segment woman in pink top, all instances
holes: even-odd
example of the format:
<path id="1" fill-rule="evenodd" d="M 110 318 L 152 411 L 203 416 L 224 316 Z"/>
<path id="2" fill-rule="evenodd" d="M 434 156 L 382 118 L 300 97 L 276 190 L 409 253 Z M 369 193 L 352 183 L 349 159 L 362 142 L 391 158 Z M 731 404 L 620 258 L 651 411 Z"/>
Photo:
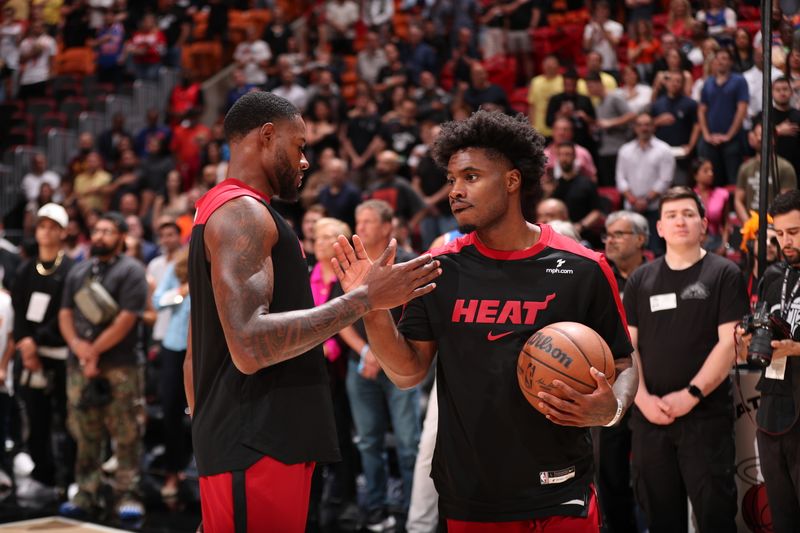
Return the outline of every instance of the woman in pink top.
<path id="1" fill-rule="evenodd" d="M 730 211 L 730 192 L 722 187 L 715 187 L 713 167 L 710 160 L 699 158 L 693 163 L 690 183 L 705 205 L 708 224 L 707 233 L 704 248 L 709 251 L 724 255 L 728 243 L 729 231 L 728 219 Z"/>

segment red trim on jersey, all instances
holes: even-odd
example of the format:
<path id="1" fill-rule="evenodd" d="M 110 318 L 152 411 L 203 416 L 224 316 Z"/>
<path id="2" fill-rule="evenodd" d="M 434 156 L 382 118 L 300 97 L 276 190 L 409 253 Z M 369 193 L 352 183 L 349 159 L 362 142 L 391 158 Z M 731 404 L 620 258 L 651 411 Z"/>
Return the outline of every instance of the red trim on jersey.
<path id="1" fill-rule="evenodd" d="M 619 289 L 614 274 L 610 267 L 604 254 L 590 250 L 572 239 L 556 233 L 552 231 L 552 236 L 548 244 L 552 248 L 570 252 L 598 263 L 611 288 L 614 299 L 617 309 L 625 327 L 626 334 L 629 336 L 627 320 L 624 308 L 619 295 Z"/>
<path id="2" fill-rule="evenodd" d="M 200 225 L 205 224 L 212 214 L 220 207 L 229 201 L 242 196 L 248 196 L 261 201 L 270 202 L 270 199 L 262 192 L 238 180 L 229 177 L 211 189 L 200 198 L 196 204 L 196 212 L 194 225 Z"/>
<path id="3" fill-rule="evenodd" d="M 315 463 L 303 463 L 286 465 L 268 456 L 265 456 L 245 471 L 245 494 L 248 531 L 263 531 L 268 524 L 271 531 L 304 531 L 308 512 L 311 480 Z M 234 532 L 234 513 L 232 475 L 229 471 L 219 474 L 200 477 L 201 510 L 204 530 L 210 532 Z"/>
<path id="4" fill-rule="evenodd" d="M 493 259 L 504 260 L 515 260 L 529 258 L 540 252 L 549 245 L 553 232 L 549 225 L 540 225 L 541 232 L 539 240 L 535 244 L 528 248 L 521 250 L 512 250 L 508 251 L 491 249 L 481 242 L 476 232 L 472 232 L 442 246 L 433 249 L 428 252 L 435 256 L 454 253 L 459 253 L 463 248 L 471 245 L 476 247 L 480 254 Z"/>

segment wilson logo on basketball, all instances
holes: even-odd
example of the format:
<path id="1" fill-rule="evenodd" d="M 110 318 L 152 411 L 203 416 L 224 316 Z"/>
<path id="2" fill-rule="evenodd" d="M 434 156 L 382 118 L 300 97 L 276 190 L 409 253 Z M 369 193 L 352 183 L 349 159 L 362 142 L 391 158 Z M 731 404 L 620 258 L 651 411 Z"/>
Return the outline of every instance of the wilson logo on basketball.
<path id="1" fill-rule="evenodd" d="M 460 299 L 455 300 L 452 315 L 452 322 L 457 323 L 513 324 L 522 324 L 531 325 L 535 323 L 539 311 L 546 309 L 550 302 L 556 297 L 555 293 L 547 296 L 544 301 L 498 300 Z"/>
<path id="2" fill-rule="evenodd" d="M 572 364 L 573 360 L 567 353 L 558 348 L 553 347 L 553 340 L 551 336 L 538 332 L 530 337 L 526 344 L 532 346 L 541 351 L 548 354 L 560 363 L 567 369 Z"/>

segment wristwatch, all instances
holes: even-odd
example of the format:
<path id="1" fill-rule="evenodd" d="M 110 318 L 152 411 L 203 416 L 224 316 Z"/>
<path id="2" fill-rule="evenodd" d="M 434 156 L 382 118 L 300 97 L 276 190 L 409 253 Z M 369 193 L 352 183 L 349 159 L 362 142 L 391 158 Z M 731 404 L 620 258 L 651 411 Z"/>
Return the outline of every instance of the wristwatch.
<path id="1" fill-rule="evenodd" d="M 624 405 L 621 399 L 616 398 L 617 404 L 617 408 L 616 412 L 614 416 L 610 422 L 604 425 L 604 427 L 610 427 L 614 426 L 618 423 L 624 412 Z"/>
<path id="2" fill-rule="evenodd" d="M 690 383 L 687 388 L 687 389 L 689 393 L 700 401 L 702 401 L 705 397 L 705 396 L 699 388 L 693 384 Z"/>

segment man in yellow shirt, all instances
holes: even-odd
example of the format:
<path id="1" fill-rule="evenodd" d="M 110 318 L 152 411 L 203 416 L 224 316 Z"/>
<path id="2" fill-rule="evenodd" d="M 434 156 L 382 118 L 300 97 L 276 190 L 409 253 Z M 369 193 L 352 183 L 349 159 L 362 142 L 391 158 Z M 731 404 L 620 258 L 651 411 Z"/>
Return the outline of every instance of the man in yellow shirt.
<path id="1" fill-rule="evenodd" d="M 563 83 L 563 78 L 560 72 L 560 64 L 557 56 L 550 54 L 545 57 L 542 63 L 542 69 L 543 73 L 534 77 L 531 81 L 528 95 L 529 111 L 529 116 L 531 123 L 537 131 L 549 138 L 552 134 L 552 129 L 546 125 L 546 113 L 549 99 L 555 94 L 564 92 Z"/>
<path id="2" fill-rule="evenodd" d="M 82 212 L 85 212 L 92 209 L 103 211 L 107 210 L 107 195 L 106 188 L 112 181 L 111 175 L 102 168 L 102 161 L 100 155 L 96 152 L 92 152 L 87 155 L 85 171 L 76 176 L 74 183 L 74 192 L 77 197 L 79 206 Z"/>

